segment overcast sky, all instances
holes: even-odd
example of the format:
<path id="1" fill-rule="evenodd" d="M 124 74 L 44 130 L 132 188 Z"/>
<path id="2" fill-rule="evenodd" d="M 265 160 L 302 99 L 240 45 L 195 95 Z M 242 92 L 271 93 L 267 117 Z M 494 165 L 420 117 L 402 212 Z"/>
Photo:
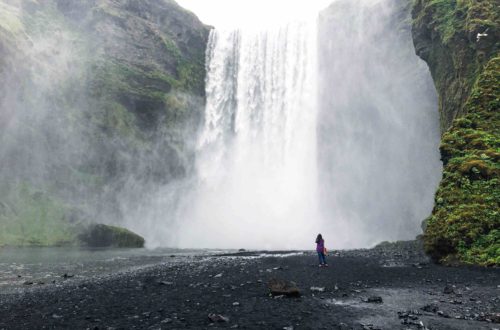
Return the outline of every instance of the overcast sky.
<path id="1" fill-rule="evenodd" d="M 182 6 L 192 11 L 205 23 L 220 28 L 245 27 L 261 27 L 281 23 L 285 21 L 300 19 L 306 19 L 317 14 L 320 10 L 328 6 L 334 0 L 175 0 Z"/>

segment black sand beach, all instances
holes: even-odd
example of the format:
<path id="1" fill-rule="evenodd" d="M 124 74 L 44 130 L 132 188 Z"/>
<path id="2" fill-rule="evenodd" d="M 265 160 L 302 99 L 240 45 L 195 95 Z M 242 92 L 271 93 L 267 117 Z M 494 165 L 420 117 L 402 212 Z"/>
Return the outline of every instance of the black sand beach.
<path id="1" fill-rule="evenodd" d="M 81 279 L 74 277 L 62 277 L 54 283 L 28 285 L 20 292 L 0 295 L 0 329 L 199 329 L 222 328 L 266 329 L 500 329 L 500 270 L 495 268 L 447 267 L 431 264 L 420 251 L 416 242 L 408 242 L 381 246 L 370 250 L 341 251 L 329 256 L 329 268 L 318 268 L 316 255 L 311 252 L 275 253 L 246 252 L 207 256 L 167 256 L 176 262 L 163 261 L 147 267 Z M 295 282 L 301 297 L 272 296 L 267 284 L 272 278 Z"/>

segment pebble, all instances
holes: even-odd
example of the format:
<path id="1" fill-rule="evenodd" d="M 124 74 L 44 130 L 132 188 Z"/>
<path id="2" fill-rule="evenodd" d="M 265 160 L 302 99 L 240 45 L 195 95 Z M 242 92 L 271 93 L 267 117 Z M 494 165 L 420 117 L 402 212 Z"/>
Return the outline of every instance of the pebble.
<path id="1" fill-rule="evenodd" d="M 324 292 L 325 290 L 325 288 L 323 287 L 310 287 L 310 290 L 313 291 L 320 292 Z"/>

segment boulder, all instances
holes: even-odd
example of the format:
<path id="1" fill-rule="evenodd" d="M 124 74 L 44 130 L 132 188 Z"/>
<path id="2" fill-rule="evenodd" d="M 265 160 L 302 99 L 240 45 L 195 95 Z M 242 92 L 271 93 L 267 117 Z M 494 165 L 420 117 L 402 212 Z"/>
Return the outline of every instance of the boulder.
<path id="1" fill-rule="evenodd" d="M 107 247 L 130 248 L 143 248 L 145 242 L 144 238 L 135 233 L 134 233 L 127 229 L 119 227 L 102 224 L 93 224 L 86 228 L 78 237 L 82 244 L 91 247 Z"/>
<path id="2" fill-rule="evenodd" d="M 273 278 L 273 279 L 269 280 L 268 285 L 270 292 L 273 296 L 278 296 L 283 295 L 289 297 L 299 297 L 301 294 L 299 289 L 296 284 L 296 283 L 289 281 L 285 281 L 287 280 Z"/>

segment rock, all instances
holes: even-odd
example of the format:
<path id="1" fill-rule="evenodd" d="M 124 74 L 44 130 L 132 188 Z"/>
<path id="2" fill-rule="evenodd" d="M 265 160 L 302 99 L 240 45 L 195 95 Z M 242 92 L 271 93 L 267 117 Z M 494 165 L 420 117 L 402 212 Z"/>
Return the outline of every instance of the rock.
<path id="1" fill-rule="evenodd" d="M 143 248 L 145 242 L 144 238 L 124 228 L 101 224 L 94 224 L 86 228 L 83 232 L 78 235 L 79 240 L 85 245 L 91 247 L 108 247 L 131 248 Z"/>
<path id="2" fill-rule="evenodd" d="M 437 305 L 433 304 L 428 304 L 421 308 L 423 311 L 427 312 L 436 313 L 438 311 L 439 307 Z"/>
<path id="3" fill-rule="evenodd" d="M 218 274 L 212 277 L 216 278 L 219 278 L 223 276 L 223 275 L 224 274 L 220 273 Z"/>
<path id="4" fill-rule="evenodd" d="M 31 281 L 26 281 L 22 284 L 28 286 L 28 285 L 32 285 L 35 284 Z"/>
<path id="5" fill-rule="evenodd" d="M 61 277 L 66 279 L 71 278 L 72 278 L 75 276 L 72 274 L 63 273 L 65 274 L 61 275 Z"/>
<path id="6" fill-rule="evenodd" d="M 220 314 L 216 314 L 212 313 L 208 315 L 210 322 L 217 323 L 224 323 L 229 322 L 229 318 L 226 317 Z"/>
<path id="7" fill-rule="evenodd" d="M 310 290 L 314 292 L 324 292 L 325 290 L 325 288 L 323 287 L 311 287 Z"/>
<path id="8" fill-rule="evenodd" d="M 399 318 L 402 319 L 406 319 L 417 320 L 419 315 L 421 315 L 421 313 L 417 310 L 408 310 L 406 311 L 400 311 L 397 313 Z"/>
<path id="9" fill-rule="evenodd" d="M 352 329 L 345 323 L 341 322 L 340 324 L 339 322 L 338 328 L 341 330 L 345 330 Z"/>
<path id="10" fill-rule="evenodd" d="M 363 300 L 364 302 L 369 303 L 382 303 L 383 301 L 381 297 L 379 296 L 372 296 L 368 297 L 369 298 Z"/>
<path id="11" fill-rule="evenodd" d="M 238 302 L 233 302 L 233 304 L 231 305 L 236 306 L 240 306 L 240 303 Z"/>
<path id="12" fill-rule="evenodd" d="M 451 294 L 454 293 L 454 290 L 452 286 L 446 285 L 443 290 L 443 293 L 447 294 Z"/>
<path id="13" fill-rule="evenodd" d="M 237 251 L 239 252 L 246 252 L 246 250 L 242 248 Z"/>
<path id="14" fill-rule="evenodd" d="M 450 316 L 446 313 L 442 311 L 437 311 L 438 316 L 440 316 L 446 318 L 450 318 Z"/>
<path id="15" fill-rule="evenodd" d="M 270 280 L 269 279 L 268 285 L 271 295 L 275 296 L 279 296 L 281 295 L 289 297 L 299 297 L 301 294 L 299 289 L 294 282 L 274 278 Z"/>
<path id="16" fill-rule="evenodd" d="M 173 282 L 163 281 L 159 281 L 158 283 L 159 285 L 170 286 L 174 284 Z"/>

